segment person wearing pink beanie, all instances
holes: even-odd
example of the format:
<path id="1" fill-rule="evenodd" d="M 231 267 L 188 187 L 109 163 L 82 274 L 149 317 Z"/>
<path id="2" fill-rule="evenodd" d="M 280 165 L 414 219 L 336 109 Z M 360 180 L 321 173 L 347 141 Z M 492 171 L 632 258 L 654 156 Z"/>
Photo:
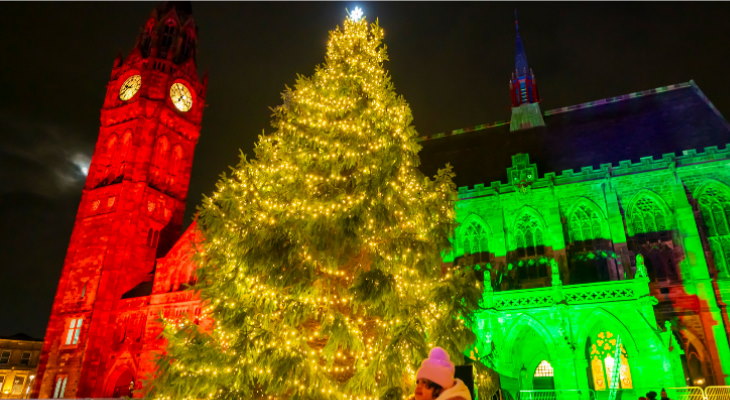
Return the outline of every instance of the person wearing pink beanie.
<path id="1" fill-rule="evenodd" d="M 428 357 L 422 363 L 417 373 L 417 381 L 414 396 L 410 399 L 421 400 L 471 400 L 471 396 L 469 391 L 465 384 L 459 379 L 455 379 L 455 366 L 450 360 L 449 354 L 442 348 L 436 346 L 430 352 Z"/>

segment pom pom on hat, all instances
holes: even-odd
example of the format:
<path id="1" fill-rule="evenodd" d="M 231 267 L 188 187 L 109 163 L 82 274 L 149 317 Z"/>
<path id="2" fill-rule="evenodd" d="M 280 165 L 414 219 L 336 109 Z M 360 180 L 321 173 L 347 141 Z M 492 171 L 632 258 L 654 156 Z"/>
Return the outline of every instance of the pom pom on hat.
<path id="1" fill-rule="evenodd" d="M 421 367 L 417 373 L 417 379 L 427 379 L 437 384 L 443 388 L 447 389 L 453 386 L 454 380 L 455 366 L 450 360 L 448 353 L 444 349 L 439 347 L 436 347 L 431 350 L 427 359 L 423 360 Z"/>

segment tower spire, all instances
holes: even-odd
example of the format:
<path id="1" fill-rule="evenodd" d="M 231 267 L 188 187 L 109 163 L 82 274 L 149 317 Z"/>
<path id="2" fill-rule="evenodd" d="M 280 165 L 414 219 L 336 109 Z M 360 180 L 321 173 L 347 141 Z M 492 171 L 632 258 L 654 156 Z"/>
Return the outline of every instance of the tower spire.
<path id="1" fill-rule="evenodd" d="M 187 1 L 166 1 L 159 4 L 152 12 L 141 32 L 137 40 L 136 48 L 143 58 L 153 57 L 168 60 L 178 65 L 191 61 L 195 64 L 195 52 L 197 45 L 197 26 L 192 15 L 192 4 Z"/>
<path id="2" fill-rule="evenodd" d="M 515 67 L 510 82 L 510 90 L 512 105 L 512 114 L 510 126 L 510 131 L 522 130 L 545 125 L 539 105 L 540 99 L 534 74 L 528 64 L 526 54 L 519 30 L 519 23 L 517 11 L 515 9 Z"/>
<path id="3" fill-rule="evenodd" d="M 519 29 L 519 23 L 517 11 L 515 8 L 515 22 L 514 20 L 516 36 L 515 41 L 515 70 L 518 74 L 522 75 L 526 75 L 529 69 L 527 58 L 522 41 L 520 36 Z"/>

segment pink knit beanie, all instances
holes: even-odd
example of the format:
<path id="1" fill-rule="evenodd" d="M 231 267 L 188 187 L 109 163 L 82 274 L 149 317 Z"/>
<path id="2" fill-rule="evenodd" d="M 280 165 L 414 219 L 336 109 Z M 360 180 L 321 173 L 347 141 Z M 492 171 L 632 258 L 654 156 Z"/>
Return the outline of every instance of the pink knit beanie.
<path id="1" fill-rule="evenodd" d="M 437 384 L 446 390 L 452 386 L 454 382 L 455 367 L 448 354 L 443 348 L 436 347 L 431 350 L 427 359 L 423 360 L 421 367 L 417 373 L 417 379 L 427 379 Z"/>

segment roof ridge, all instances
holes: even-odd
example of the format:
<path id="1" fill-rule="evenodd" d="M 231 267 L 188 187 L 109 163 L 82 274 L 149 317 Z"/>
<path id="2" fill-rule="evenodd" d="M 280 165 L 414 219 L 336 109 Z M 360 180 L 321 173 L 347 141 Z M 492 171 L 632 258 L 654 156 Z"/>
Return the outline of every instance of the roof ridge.
<path id="1" fill-rule="evenodd" d="M 563 113 L 602 105 L 615 103 L 627 100 L 680 89 L 695 86 L 693 80 L 688 81 L 655 88 L 591 101 L 544 111 L 543 116 L 549 116 Z M 433 134 L 420 136 L 415 139 L 419 142 L 427 141 L 472 132 L 478 131 L 500 126 L 510 125 L 508 120 L 489 123 L 485 123 L 476 125 Z"/>
<path id="2" fill-rule="evenodd" d="M 648 96 L 649 95 L 671 91 L 693 86 L 691 81 L 689 81 L 655 88 L 616 96 L 610 97 L 558 108 L 547 110 L 542 114 L 545 116 L 549 116 L 563 113 L 580 109 L 590 108 L 596 106 L 615 103 L 631 99 Z"/>

